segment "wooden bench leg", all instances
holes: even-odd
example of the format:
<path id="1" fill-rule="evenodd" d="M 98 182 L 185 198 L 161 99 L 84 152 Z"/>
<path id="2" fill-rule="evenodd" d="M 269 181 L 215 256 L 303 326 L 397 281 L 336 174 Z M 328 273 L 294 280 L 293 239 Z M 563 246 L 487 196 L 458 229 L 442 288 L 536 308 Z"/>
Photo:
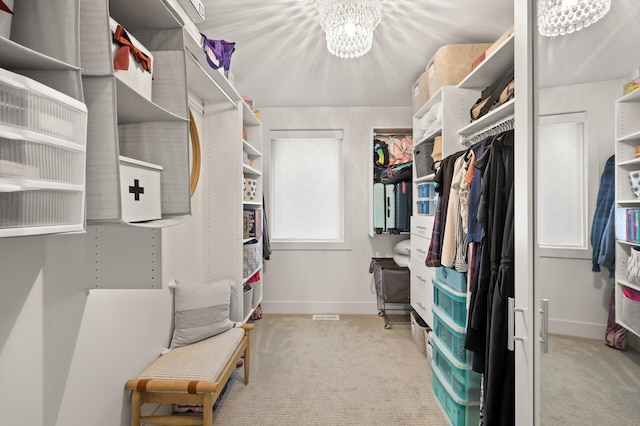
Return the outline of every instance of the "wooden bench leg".
<path id="1" fill-rule="evenodd" d="M 249 383 L 250 365 L 250 343 L 248 335 L 247 338 L 247 345 L 244 352 L 244 380 L 246 386 Z"/>
<path id="2" fill-rule="evenodd" d="M 131 398 L 131 417 L 130 426 L 140 426 L 141 407 L 142 403 L 142 396 L 141 392 L 136 391 L 132 391 Z"/>
<path id="3" fill-rule="evenodd" d="M 213 399 L 213 393 L 208 392 L 203 395 L 203 426 L 213 426 L 213 405 L 215 401 Z"/>

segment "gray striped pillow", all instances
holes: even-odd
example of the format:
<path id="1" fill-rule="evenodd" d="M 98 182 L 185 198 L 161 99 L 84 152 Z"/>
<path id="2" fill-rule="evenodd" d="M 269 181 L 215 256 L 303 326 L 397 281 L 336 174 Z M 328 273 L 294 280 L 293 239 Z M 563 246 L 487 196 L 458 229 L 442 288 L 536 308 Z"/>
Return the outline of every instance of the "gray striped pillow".
<path id="1" fill-rule="evenodd" d="M 176 280 L 176 286 L 174 290 L 175 303 L 174 314 L 174 330 L 171 345 L 171 349 L 191 344 L 221 333 L 232 328 L 234 323 L 229 319 L 229 309 L 232 280 L 225 280 L 208 283 L 191 283 Z"/>

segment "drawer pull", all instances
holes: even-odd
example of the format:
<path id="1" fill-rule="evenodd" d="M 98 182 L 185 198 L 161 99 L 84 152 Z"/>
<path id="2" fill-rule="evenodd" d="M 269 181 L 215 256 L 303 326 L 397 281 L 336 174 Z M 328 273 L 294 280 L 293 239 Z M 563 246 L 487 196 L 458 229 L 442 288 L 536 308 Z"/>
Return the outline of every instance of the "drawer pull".
<path id="1" fill-rule="evenodd" d="M 426 310 L 426 307 L 422 304 L 419 302 L 416 303 L 421 309 Z"/>
<path id="2" fill-rule="evenodd" d="M 421 249 L 416 249 L 416 251 L 422 254 L 426 254 L 426 251 L 425 251 Z"/>
<path id="3" fill-rule="evenodd" d="M 426 227 L 422 226 L 416 226 L 417 228 L 422 230 L 426 230 Z"/>
<path id="4" fill-rule="evenodd" d="M 425 283 L 426 283 L 426 280 L 422 277 L 418 275 L 416 277 L 421 281 Z"/>

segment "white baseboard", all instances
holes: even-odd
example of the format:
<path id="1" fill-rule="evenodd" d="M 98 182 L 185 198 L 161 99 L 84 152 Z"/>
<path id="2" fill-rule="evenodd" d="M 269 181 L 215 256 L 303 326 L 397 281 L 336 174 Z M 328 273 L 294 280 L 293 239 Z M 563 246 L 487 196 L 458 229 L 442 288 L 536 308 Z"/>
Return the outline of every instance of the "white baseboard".
<path id="1" fill-rule="evenodd" d="M 604 339 L 606 331 L 606 324 L 598 324 L 565 320 L 549 319 L 549 333 L 554 334 L 565 335 L 577 337 L 597 339 Z"/>
<path id="2" fill-rule="evenodd" d="M 263 313 L 270 314 L 341 314 L 345 315 L 354 314 L 370 314 L 377 315 L 378 310 L 376 302 L 319 302 L 267 301 L 263 300 L 261 303 Z"/>

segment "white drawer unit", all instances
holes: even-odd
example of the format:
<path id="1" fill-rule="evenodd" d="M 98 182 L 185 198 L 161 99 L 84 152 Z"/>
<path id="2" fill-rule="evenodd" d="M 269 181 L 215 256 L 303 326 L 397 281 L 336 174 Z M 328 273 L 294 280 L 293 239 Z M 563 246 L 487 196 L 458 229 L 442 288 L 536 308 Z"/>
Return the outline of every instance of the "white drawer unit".
<path id="1" fill-rule="evenodd" d="M 433 225 L 433 216 L 413 215 L 411 218 L 411 276 L 410 280 L 411 284 L 411 305 L 422 318 L 432 327 L 433 317 L 431 310 L 433 303 L 433 289 L 432 280 L 435 276 L 435 270 L 426 266 L 425 261 L 431 241 Z"/>
<path id="2" fill-rule="evenodd" d="M 411 236 L 411 258 L 415 260 L 424 264 L 428 251 L 431 241 L 430 239 L 413 234 Z"/>
<path id="3" fill-rule="evenodd" d="M 410 279 L 411 287 L 411 305 L 422 318 L 426 321 L 428 325 L 432 327 L 433 321 L 432 309 L 433 303 L 433 287 L 432 280 L 435 276 L 435 270 L 424 265 L 424 262 L 418 262 L 412 258 L 410 271 L 411 271 Z"/>
<path id="4" fill-rule="evenodd" d="M 433 216 L 421 216 L 413 215 L 411 218 L 411 234 L 412 234 L 427 238 L 431 238 L 433 226 L 434 218 Z"/>
<path id="5" fill-rule="evenodd" d="M 27 77 L 0 68 L 0 237 L 83 231 L 85 222 L 85 174 L 87 109 L 83 103 Z"/>
<path id="6" fill-rule="evenodd" d="M 429 326 L 429 327 L 433 327 L 433 315 L 431 307 L 433 302 L 429 298 L 428 294 L 417 286 L 412 283 L 410 287 L 411 306 Z"/>

